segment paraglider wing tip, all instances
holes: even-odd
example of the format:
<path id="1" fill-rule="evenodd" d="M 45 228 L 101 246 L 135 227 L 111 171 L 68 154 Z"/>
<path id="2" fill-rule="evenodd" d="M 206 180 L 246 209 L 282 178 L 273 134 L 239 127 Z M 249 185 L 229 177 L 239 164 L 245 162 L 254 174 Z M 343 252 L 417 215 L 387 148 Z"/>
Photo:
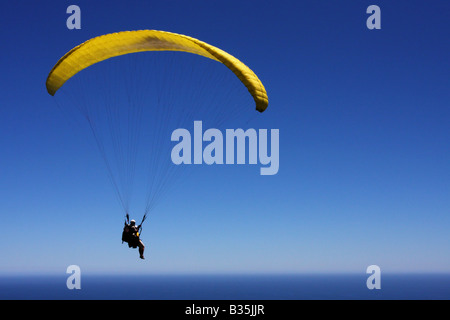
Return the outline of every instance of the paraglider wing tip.
<path id="1" fill-rule="evenodd" d="M 54 94 L 56 93 L 52 90 L 50 90 L 47 86 L 47 92 L 52 96 L 56 95 Z"/>
<path id="2" fill-rule="evenodd" d="M 50 77 L 52 73 L 51 72 L 47 78 L 46 83 L 46 88 L 48 93 L 52 96 L 54 96 L 57 90 L 56 91 L 55 87 L 50 84 Z"/>
<path id="3" fill-rule="evenodd" d="M 268 105 L 268 99 L 262 99 L 262 98 L 257 101 L 256 102 L 256 110 L 260 112 L 261 113 L 263 112 L 267 109 Z"/>

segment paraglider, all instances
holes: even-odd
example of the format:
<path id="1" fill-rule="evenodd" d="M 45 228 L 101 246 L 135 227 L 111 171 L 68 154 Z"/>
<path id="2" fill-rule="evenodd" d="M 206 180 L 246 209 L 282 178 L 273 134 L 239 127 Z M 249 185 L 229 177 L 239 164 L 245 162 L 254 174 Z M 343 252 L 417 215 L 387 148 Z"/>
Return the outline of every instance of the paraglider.
<path id="1" fill-rule="evenodd" d="M 89 40 L 74 48 L 62 57 L 52 69 L 47 79 L 46 86 L 49 94 L 54 95 L 58 89 L 62 87 L 65 82 L 80 71 L 98 62 L 114 57 L 131 53 L 146 51 L 178 51 L 187 52 L 203 56 L 220 62 L 227 66 L 241 81 L 247 88 L 250 93 L 253 97 L 258 111 L 262 112 L 268 107 L 268 99 L 266 91 L 262 83 L 252 70 L 240 61 L 231 55 L 220 49 L 194 38 L 179 34 L 162 31 L 152 30 L 141 30 L 137 31 L 128 31 L 104 35 Z"/>
<path id="2" fill-rule="evenodd" d="M 141 222 L 137 227 L 135 221 L 133 218 L 130 222 L 128 213 L 127 212 L 125 223 L 122 234 L 122 243 L 125 242 L 128 244 L 129 248 L 139 248 L 139 254 L 141 259 L 145 259 L 143 253 L 144 255 L 144 251 L 145 247 L 141 239 L 140 238 L 140 231 L 142 228 L 142 224 L 146 217 L 145 215 Z"/>
<path id="3" fill-rule="evenodd" d="M 143 260 L 144 245 L 138 236 L 143 223 L 138 226 L 127 223 L 135 179 L 135 172 L 139 171 L 144 182 L 139 190 L 147 190 L 143 196 L 145 200 L 144 218 L 176 178 L 174 165 L 170 159 L 170 150 L 164 142 L 170 142 L 170 134 L 166 131 L 176 129 L 182 121 L 195 120 L 194 111 L 217 114 L 211 118 L 223 120 L 228 115 L 238 117 L 242 108 L 237 102 L 233 110 L 226 100 L 234 96 L 227 91 L 223 93 L 224 99 L 217 94 L 222 88 L 221 84 L 207 78 L 216 76 L 214 71 L 198 80 L 184 79 L 183 83 L 191 86 L 192 90 L 183 90 L 180 84 L 175 82 L 183 77 L 170 75 L 170 64 L 175 73 L 187 68 L 189 77 L 199 68 L 171 62 L 167 64 L 158 61 L 148 68 L 148 56 L 152 56 L 156 59 L 163 58 L 156 53 L 147 56 L 139 53 L 152 52 L 179 52 L 193 54 L 193 63 L 205 64 L 203 57 L 210 61 L 216 61 L 227 68 L 234 76 L 232 81 L 238 79 L 240 90 L 245 87 L 253 100 L 256 111 L 264 112 L 268 105 L 267 93 L 262 83 L 252 70 L 232 55 L 210 44 L 188 36 L 169 32 L 153 30 L 138 30 L 107 34 L 93 38 L 77 46 L 68 52 L 53 66 L 46 80 L 47 93 L 54 96 L 62 89 L 61 105 L 72 102 L 88 122 L 118 198 L 127 216 L 123 237 L 130 247 L 139 248 L 140 256 Z M 198 98 L 203 96 L 195 91 L 202 88 L 206 84 L 213 84 L 213 89 L 202 89 L 213 98 L 202 109 Z M 126 58 L 121 56 L 128 56 L 130 65 L 124 68 L 125 74 L 115 69 Z M 75 87 L 79 80 L 79 89 L 68 93 L 64 92 L 63 86 Z M 183 92 L 186 95 L 177 102 L 177 95 Z M 113 83 L 101 93 L 101 87 L 109 83 Z M 148 174 L 141 173 L 141 167 L 147 167 Z M 94 77 L 91 83 L 86 80 L 90 76 Z M 139 163 L 138 155 L 145 158 Z M 141 147 L 141 143 L 146 143 L 145 148 Z M 72 84 L 64 86 L 67 81 Z M 153 76 L 157 79 L 146 79 Z"/>

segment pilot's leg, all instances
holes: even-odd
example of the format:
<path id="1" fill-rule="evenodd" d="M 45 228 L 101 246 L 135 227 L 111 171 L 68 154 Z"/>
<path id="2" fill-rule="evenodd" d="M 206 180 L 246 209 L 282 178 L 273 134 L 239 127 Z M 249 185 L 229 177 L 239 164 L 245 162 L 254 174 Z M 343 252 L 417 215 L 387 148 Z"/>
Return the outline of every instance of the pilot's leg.
<path id="1" fill-rule="evenodd" d="M 145 247 L 142 241 L 140 239 L 138 243 L 140 258 L 143 259 L 144 259 L 144 255 L 143 257 Z"/>

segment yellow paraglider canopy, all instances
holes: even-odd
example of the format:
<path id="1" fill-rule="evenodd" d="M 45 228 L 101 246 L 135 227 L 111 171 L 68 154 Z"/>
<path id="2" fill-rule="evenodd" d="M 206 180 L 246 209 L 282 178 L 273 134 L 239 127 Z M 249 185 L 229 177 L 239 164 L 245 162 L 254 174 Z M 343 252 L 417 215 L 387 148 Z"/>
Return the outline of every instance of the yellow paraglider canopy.
<path id="1" fill-rule="evenodd" d="M 93 38 L 72 49 L 60 59 L 51 71 L 47 79 L 46 84 L 47 90 L 49 94 L 54 95 L 58 89 L 62 87 L 65 82 L 80 71 L 96 63 L 113 57 L 131 53 L 146 51 L 182 51 L 200 55 L 221 62 L 233 72 L 247 88 L 254 99 L 258 111 L 262 112 L 268 107 L 268 99 L 266 91 L 262 83 L 252 70 L 243 63 L 223 50 L 191 37 L 179 34 L 162 31 L 152 30 L 140 30 L 138 31 L 127 31 L 109 34 Z"/>

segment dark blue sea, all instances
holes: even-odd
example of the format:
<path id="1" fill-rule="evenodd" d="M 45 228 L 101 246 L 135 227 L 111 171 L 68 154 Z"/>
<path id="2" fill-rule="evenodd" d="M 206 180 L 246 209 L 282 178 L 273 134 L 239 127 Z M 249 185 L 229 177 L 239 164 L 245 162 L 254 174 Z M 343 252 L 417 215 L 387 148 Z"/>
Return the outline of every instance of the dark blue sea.
<path id="1" fill-rule="evenodd" d="M 0 300 L 151 300 L 418 300 L 450 300 L 450 274 L 411 274 L 403 275 L 399 274 L 381 275 L 381 288 L 369 290 L 366 285 L 367 274 L 320 275 L 316 274 L 286 275 L 153 275 L 133 276 L 117 275 L 113 276 L 83 275 L 80 279 L 80 289 L 68 289 L 66 282 L 69 275 L 63 274 L 59 276 L 0 276 Z"/>

